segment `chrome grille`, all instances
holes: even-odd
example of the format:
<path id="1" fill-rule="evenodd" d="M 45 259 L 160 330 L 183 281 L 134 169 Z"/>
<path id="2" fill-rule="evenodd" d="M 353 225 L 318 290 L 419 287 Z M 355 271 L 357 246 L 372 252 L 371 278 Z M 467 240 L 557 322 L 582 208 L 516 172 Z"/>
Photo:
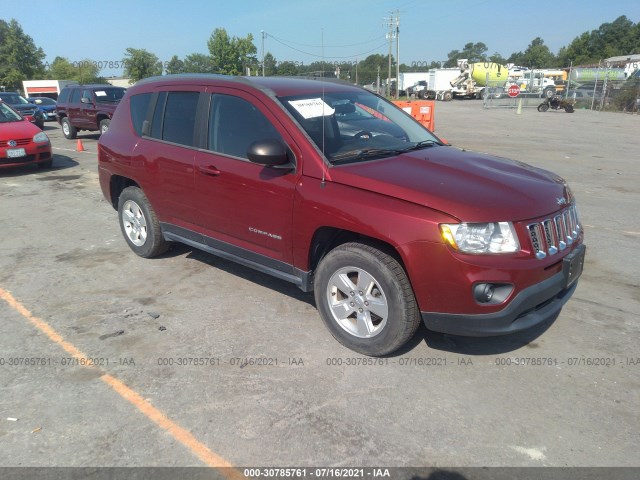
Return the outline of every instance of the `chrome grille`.
<path id="1" fill-rule="evenodd" d="M 578 239 L 581 228 L 579 223 L 577 210 L 574 204 L 553 217 L 545 219 L 540 222 L 528 224 L 527 228 L 535 256 L 539 259 L 544 259 L 549 255 L 553 255 L 565 249 L 572 244 Z"/>

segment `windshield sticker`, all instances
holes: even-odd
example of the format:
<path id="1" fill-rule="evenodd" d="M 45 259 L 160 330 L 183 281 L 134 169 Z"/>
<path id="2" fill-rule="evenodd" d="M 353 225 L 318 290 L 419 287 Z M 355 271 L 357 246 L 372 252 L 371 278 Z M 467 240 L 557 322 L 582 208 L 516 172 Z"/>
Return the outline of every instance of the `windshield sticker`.
<path id="1" fill-rule="evenodd" d="M 95 94 L 98 97 L 102 97 L 107 95 L 105 91 L 96 91 Z"/>
<path id="2" fill-rule="evenodd" d="M 302 115 L 304 119 L 308 119 L 331 115 L 334 114 L 335 110 L 327 104 L 320 98 L 312 98 L 314 99 L 296 100 L 288 101 L 296 110 L 296 111 Z"/>

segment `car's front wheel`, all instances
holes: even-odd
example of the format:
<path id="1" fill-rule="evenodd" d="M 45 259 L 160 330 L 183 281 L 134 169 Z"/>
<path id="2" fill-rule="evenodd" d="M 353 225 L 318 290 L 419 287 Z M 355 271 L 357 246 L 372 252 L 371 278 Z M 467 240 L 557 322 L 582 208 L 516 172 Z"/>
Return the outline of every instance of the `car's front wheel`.
<path id="1" fill-rule="evenodd" d="M 146 196 L 140 188 L 132 186 L 124 189 L 119 197 L 118 206 L 118 214 L 122 233 L 130 248 L 138 255 L 145 258 L 150 258 L 164 253 L 168 248 L 168 243 L 163 237 L 158 219 L 151 205 Z"/>
<path id="2" fill-rule="evenodd" d="M 395 258 L 371 246 L 355 242 L 341 245 L 330 252 L 321 260 L 315 275 L 315 301 L 324 322 L 334 337 L 346 347 L 363 354 L 373 356 L 382 356 L 393 352 L 406 343 L 414 334 L 419 325 L 420 319 L 419 312 L 411 286 L 404 269 Z"/>
<path id="3" fill-rule="evenodd" d="M 63 133 L 66 139 L 75 139 L 77 135 L 77 128 L 72 125 L 67 117 L 66 117 L 62 119 L 61 124 Z"/>

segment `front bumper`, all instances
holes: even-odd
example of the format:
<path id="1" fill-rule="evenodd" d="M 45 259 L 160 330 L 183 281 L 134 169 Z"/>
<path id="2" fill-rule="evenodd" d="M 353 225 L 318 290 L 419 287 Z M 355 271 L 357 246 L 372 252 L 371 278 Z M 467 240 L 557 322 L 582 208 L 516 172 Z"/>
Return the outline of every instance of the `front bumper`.
<path id="1" fill-rule="evenodd" d="M 488 314 L 456 314 L 421 312 L 422 319 L 428 329 L 438 332 L 457 335 L 470 336 L 493 336 L 509 334 L 524 330 L 545 322 L 555 317 L 573 294 L 577 286 L 577 280 L 567 287 L 568 272 L 564 270 L 537 284 L 531 286 L 519 292 L 513 300 L 501 311 Z M 575 255 L 584 255 L 585 245 L 580 245 L 575 251 Z"/>

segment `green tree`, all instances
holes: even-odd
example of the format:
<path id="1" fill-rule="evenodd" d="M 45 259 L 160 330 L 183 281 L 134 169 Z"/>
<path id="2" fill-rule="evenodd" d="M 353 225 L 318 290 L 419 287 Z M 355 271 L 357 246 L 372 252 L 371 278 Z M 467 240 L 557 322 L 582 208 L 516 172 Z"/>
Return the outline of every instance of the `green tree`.
<path id="1" fill-rule="evenodd" d="M 559 49 L 557 65 L 568 66 L 572 61 L 574 65 L 594 64 L 605 58 L 622 55 L 628 55 L 640 52 L 640 23 L 635 24 L 625 16 L 621 16 L 610 23 L 603 23 L 598 29 L 583 33 L 577 37 L 567 46 Z"/>
<path id="2" fill-rule="evenodd" d="M 505 64 L 509 62 L 502 55 L 497 52 L 495 52 L 495 53 L 488 57 L 488 60 L 494 63 L 496 63 L 502 65 L 507 65 Z"/>
<path id="3" fill-rule="evenodd" d="M 456 67 L 458 60 L 467 59 L 469 63 L 483 62 L 487 60 L 486 53 L 488 49 L 486 45 L 482 42 L 475 43 L 469 42 L 464 47 L 462 51 L 456 50 L 449 52 L 447 62 L 445 63 L 445 67 Z"/>
<path id="4" fill-rule="evenodd" d="M 185 57 L 184 64 L 184 73 L 217 73 L 217 71 L 210 56 L 203 54 L 198 53 L 194 53 Z"/>
<path id="5" fill-rule="evenodd" d="M 539 37 L 536 37 L 529 45 L 522 56 L 521 65 L 533 68 L 550 68 L 554 66 L 556 62 L 556 58 L 546 45 L 544 45 L 544 41 Z"/>
<path id="6" fill-rule="evenodd" d="M 63 80 L 77 80 L 78 70 L 68 59 L 63 57 L 57 56 L 53 61 L 49 67 L 47 75 L 50 79 Z"/>
<path id="7" fill-rule="evenodd" d="M 167 64 L 165 69 L 167 74 L 176 74 L 185 73 L 185 65 L 184 61 L 180 60 L 177 55 L 173 55 Z"/>
<path id="8" fill-rule="evenodd" d="M 387 77 L 388 71 L 388 56 L 381 54 L 372 54 L 367 57 L 358 64 L 358 79 L 360 84 L 369 84 L 377 81 L 378 70 L 380 73 L 380 78 L 382 82 Z M 391 76 L 396 76 L 393 72 Z"/>
<path id="9" fill-rule="evenodd" d="M 276 60 L 273 55 L 269 52 L 267 52 L 264 57 L 264 72 L 265 76 L 274 76 L 278 74 L 278 69 Z"/>
<path id="10" fill-rule="evenodd" d="M 216 28 L 209 38 L 207 45 L 214 64 L 216 66 L 219 73 L 231 75 L 240 75 L 245 74 L 247 68 L 256 68 L 258 64 L 256 56 L 257 49 L 253 43 L 253 37 L 250 33 L 245 38 L 230 37 L 224 28 Z"/>
<path id="11" fill-rule="evenodd" d="M 73 67 L 76 71 L 76 75 L 71 79 L 77 81 L 81 84 L 102 83 L 103 81 L 102 77 L 99 76 L 100 70 L 97 65 L 97 62 L 90 59 L 84 59 L 73 63 Z"/>
<path id="12" fill-rule="evenodd" d="M 296 76 L 298 73 L 298 68 L 294 62 L 290 61 L 284 61 L 279 64 L 277 70 L 277 75 L 282 76 Z"/>
<path id="13" fill-rule="evenodd" d="M 45 76 L 50 79 L 61 80 L 74 80 L 81 84 L 98 83 L 104 80 L 99 76 L 100 70 L 97 65 L 97 63 L 90 59 L 85 59 L 78 61 L 71 62 L 65 57 L 56 56 L 49 68 Z"/>
<path id="14" fill-rule="evenodd" d="M 130 78 L 130 83 L 132 84 L 144 78 L 160 75 L 162 74 L 162 64 L 156 55 L 144 49 L 136 49 L 131 47 L 126 49 L 123 61 L 125 68 L 124 75 Z"/>
<path id="15" fill-rule="evenodd" d="M 13 18 L 9 23 L 0 19 L 0 84 L 8 90 L 17 90 L 22 87 L 22 81 L 43 78 L 45 71 L 43 63 L 45 56 L 44 50 L 36 46 L 32 38 L 24 32 L 21 25 Z"/>

